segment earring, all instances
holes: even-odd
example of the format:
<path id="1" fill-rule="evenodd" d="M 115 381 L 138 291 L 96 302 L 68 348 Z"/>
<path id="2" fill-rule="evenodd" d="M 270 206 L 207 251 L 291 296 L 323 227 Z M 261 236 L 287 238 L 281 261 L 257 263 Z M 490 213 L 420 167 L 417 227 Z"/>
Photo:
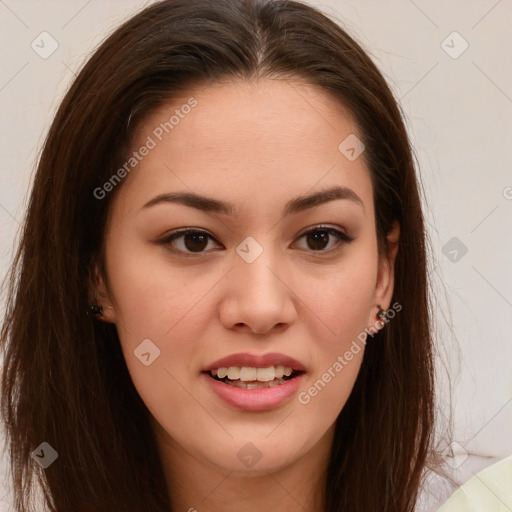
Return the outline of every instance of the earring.
<path id="1" fill-rule="evenodd" d="M 377 317 L 380 319 L 382 319 L 386 317 L 387 311 L 382 308 L 381 305 L 378 305 L 377 308 L 378 308 Z"/>
<path id="2" fill-rule="evenodd" d="M 97 305 L 92 305 L 87 312 L 87 314 L 96 318 L 97 320 L 108 323 L 112 323 L 110 321 L 106 319 L 103 315 L 103 306 Z M 106 306 L 107 309 L 114 309 L 110 306 Z"/>
<path id="3" fill-rule="evenodd" d="M 91 315 L 92 316 L 101 316 L 103 313 L 103 307 L 98 305 L 92 305 L 88 311 L 87 314 Z"/>

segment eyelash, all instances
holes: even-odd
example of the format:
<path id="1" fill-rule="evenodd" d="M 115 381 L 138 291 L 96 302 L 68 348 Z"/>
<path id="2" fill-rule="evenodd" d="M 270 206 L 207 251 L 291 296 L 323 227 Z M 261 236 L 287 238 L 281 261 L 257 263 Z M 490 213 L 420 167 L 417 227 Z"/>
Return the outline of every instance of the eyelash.
<path id="1" fill-rule="evenodd" d="M 159 245 L 167 246 L 170 251 L 177 253 L 186 257 L 194 257 L 199 256 L 205 253 L 205 251 L 197 252 L 188 252 L 174 248 L 171 244 L 174 240 L 189 234 L 202 234 L 219 244 L 219 243 L 215 238 L 205 231 L 193 228 L 187 228 L 175 232 L 157 241 Z M 328 250 L 322 250 L 316 251 L 312 250 L 308 251 L 317 254 L 330 254 L 337 251 L 343 243 L 350 243 L 355 239 L 340 230 L 329 226 L 318 225 L 301 234 L 298 238 L 299 240 L 309 234 L 319 231 L 324 231 L 338 239 L 338 242 L 335 247 Z"/>

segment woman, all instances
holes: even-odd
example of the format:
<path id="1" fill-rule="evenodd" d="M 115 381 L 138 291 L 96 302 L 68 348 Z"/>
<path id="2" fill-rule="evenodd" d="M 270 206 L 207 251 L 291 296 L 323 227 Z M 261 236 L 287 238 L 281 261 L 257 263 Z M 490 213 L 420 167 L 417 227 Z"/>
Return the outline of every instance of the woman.
<path id="1" fill-rule="evenodd" d="M 298 2 L 167 0 L 151 5 L 119 28 L 100 46 L 74 81 L 55 117 L 38 166 L 24 230 L 11 276 L 9 303 L 2 333 L 5 362 L 2 384 L 2 409 L 9 437 L 17 512 L 26 512 L 35 479 L 41 482 L 46 504 L 54 511 L 342 511 L 413 511 L 432 441 L 433 418 L 433 371 L 424 225 L 412 152 L 399 108 L 380 72 L 347 32 L 313 8 Z"/>

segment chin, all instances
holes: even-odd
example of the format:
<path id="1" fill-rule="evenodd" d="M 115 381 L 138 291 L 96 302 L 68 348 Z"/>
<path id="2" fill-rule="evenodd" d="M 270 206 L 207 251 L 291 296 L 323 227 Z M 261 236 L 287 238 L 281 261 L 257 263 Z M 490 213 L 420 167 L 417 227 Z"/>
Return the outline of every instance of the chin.
<path id="1" fill-rule="evenodd" d="M 303 455 L 302 450 L 297 446 L 304 447 L 303 440 L 279 437 L 275 431 L 269 438 L 269 429 L 262 435 L 249 434 L 241 436 L 234 436 L 234 438 L 212 441 L 211 445 L 202 447 L 202 457 L 208 459 L 210 464 L 216 465 L 224 472 L 232 472 L 234 476 L 253 477 L 262 476 L 279 471 L 292 464 Z M 212 444 L 216 445 L 215 450 L 211 450 Z"/>

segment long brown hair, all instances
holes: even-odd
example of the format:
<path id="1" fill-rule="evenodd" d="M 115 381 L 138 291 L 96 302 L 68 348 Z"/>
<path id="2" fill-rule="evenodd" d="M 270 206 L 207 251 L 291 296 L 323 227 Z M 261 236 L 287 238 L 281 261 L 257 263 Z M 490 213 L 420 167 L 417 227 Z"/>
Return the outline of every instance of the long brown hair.
<path id="1" fill-rule="evenodd" d="M 52 512 L 171 511 L 162 468 L 145 406 L 134 387 L 125 364 L 114 324 L 95 323 L 87 315 L 91 262 L 102 262 L 105 220 L 115 190 L 100 200 L 94 194 L 125 161 L 133 133 L 140 121 L 180 89 L 231 78 L 299 77 L 331 94 L 353 114 L 366 147 L 364 155 L 373 184 L 379 251 L 386 251 L 386 235 L 395 219 L 400 223 L 400 242 L 396 263 L 393 301 L 402 305 L 402 311 L 368 343 L 356 385 L 338 418 L 325 490 L 326 512 L 404 512 L 413 510 L 431 443 L 434 415 L 430 310 L 426 270 L 425 230 L 413 155 L 399 106 L 380 72 L 365 52 L 340 26 L 312 7 L 293 1 L 207 0 L 165 0 L 149 6 L 110 35 L 81 70 L 62 101 L 45 142 L 36 173 L 22 236 L 10 275 L 6 315 L 1 334 L 5 362 L 1 385 L 1 407 L 8 434 L 16 511 L 26 512 L 37 479 Z M 29 456 L 44 441 L 58 451 L 58 461 L 43 471 Z"/>

